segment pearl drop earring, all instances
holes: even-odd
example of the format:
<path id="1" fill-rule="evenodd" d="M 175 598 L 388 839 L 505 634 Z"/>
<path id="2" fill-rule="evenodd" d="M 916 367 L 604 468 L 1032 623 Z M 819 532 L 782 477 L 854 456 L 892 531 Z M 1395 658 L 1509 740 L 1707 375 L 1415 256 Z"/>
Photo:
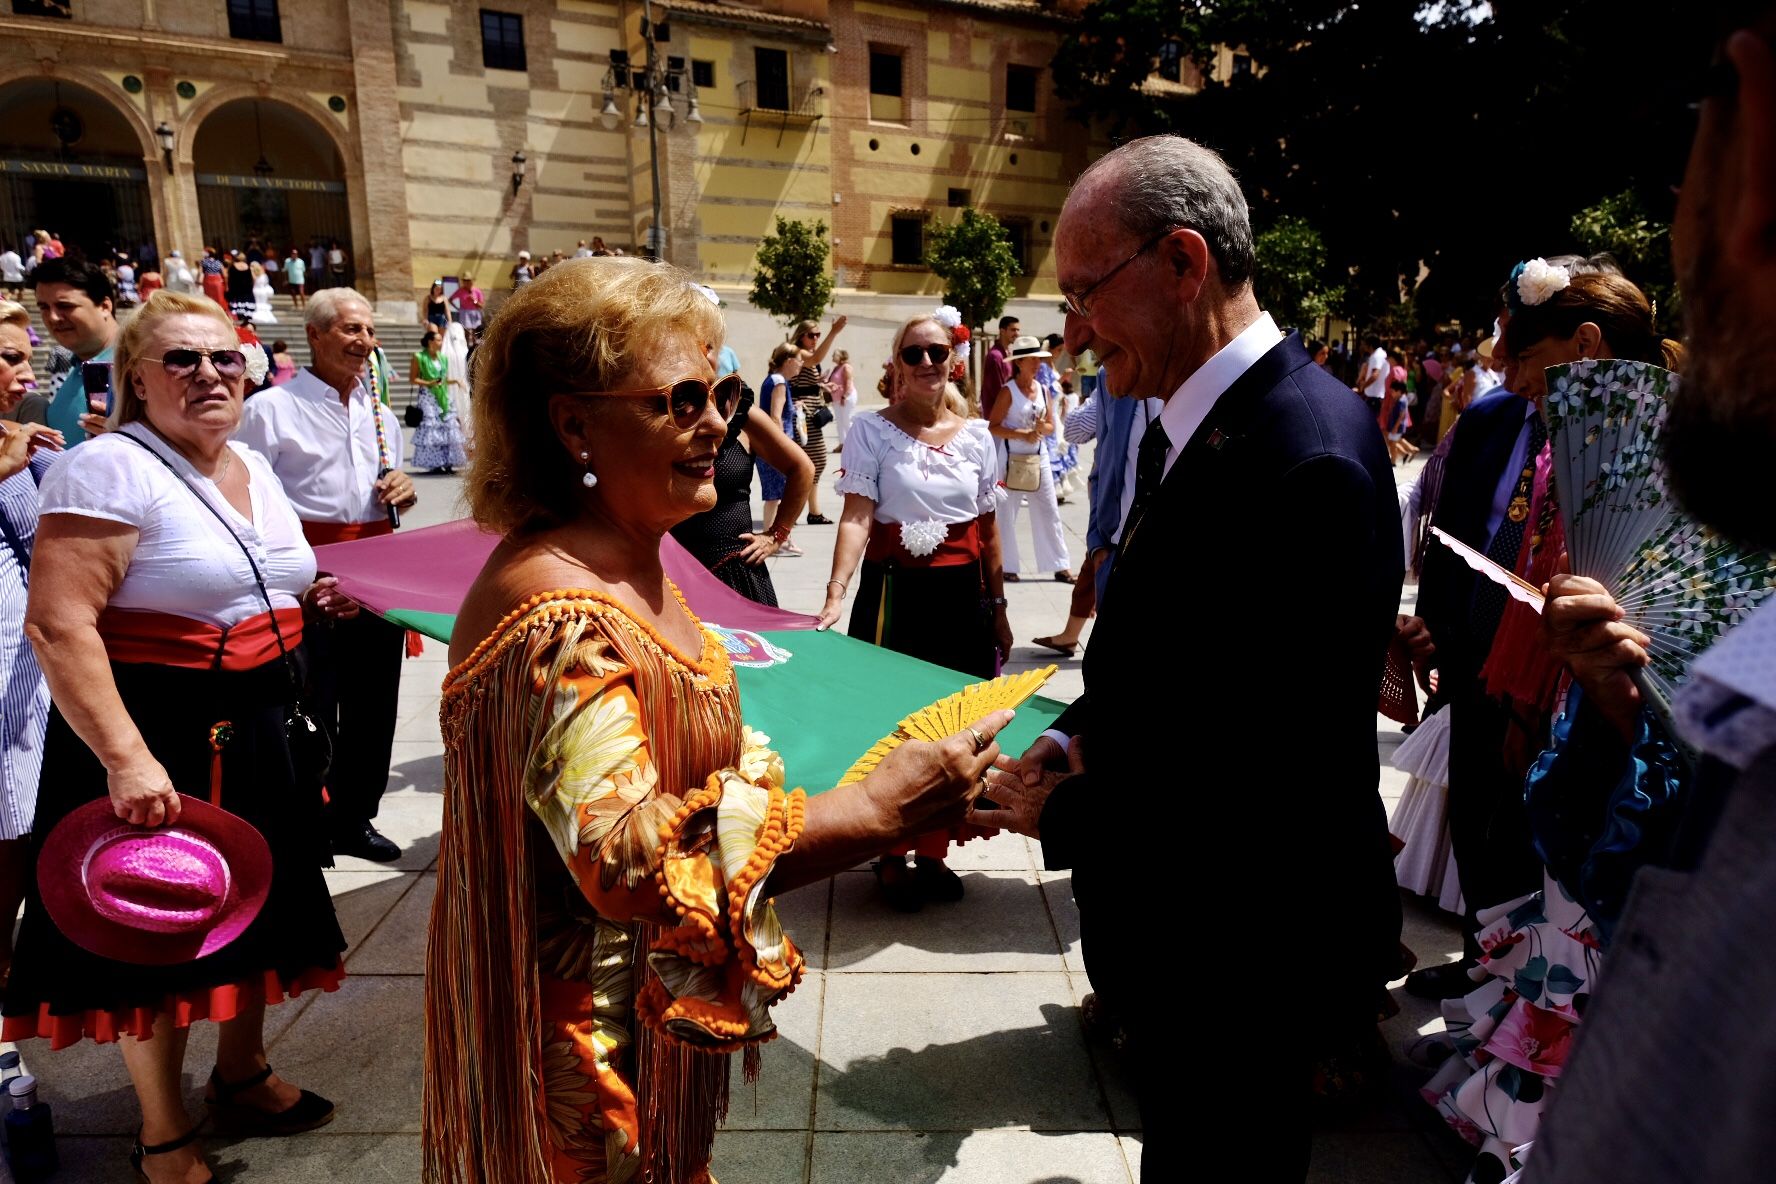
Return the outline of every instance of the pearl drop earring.
<path id="1" fill-rule="evenodd" d="M 582 484 L 587 489 L 593 489 L 598 483 L 598 477 L 588 468 L 584 473 L 582 477 Z M 581 451 L 580 458 L 582 463 L 589 462 L 589 452 Z"/>

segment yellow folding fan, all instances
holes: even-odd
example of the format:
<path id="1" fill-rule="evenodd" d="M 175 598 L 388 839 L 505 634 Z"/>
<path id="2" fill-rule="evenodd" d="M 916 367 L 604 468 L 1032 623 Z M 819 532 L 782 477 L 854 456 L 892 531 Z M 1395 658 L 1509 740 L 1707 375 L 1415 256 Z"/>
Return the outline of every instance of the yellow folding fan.
<path id="1" fill-rule="evenodd" d="M 1017 708 L 1037 693 L 1058 668 L 1052 664 L 1045 667 L 999 677 L 989 681 L 973 684 L 917 711 L 901 721 L 894 732 L 878 741 L 851 766 L 839 783 L 845 785 L 858 781 L 876 768 L 887 754 L 909 739 L 936 741 L 946 739 L 992 711 Z"/>

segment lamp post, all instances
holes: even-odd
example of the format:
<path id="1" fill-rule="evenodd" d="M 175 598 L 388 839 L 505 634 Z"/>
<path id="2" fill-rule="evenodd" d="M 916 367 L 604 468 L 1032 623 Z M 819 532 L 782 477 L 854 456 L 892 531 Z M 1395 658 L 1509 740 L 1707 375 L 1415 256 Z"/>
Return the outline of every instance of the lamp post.
<path id="1" fill-rule="evenodd" d="M 155 134 L 164 155 L 165 167 L 168 173 L 175 172 L 173 153 L 174 153 L 175 135 L 174 129 L 168 125 L 166 121 L 162 120 L 155 129 Z"/>
<path id="2" fill-rule="evenodd" d="M 513 196 L 516 197 L 524 181 L 527 158 L 521 149 L 513 153 L 511 160 L 511 179 Z"/>
<path id="3" fill-rule="evenodd" d="M 623 117 L 615 98 L 618 91 L 633 91 L 636 96 L 636 113 L 631 127 L 647 129 L 652 196 L 652 219 L 645 251 L 650 259 L 661 259 L 665 246 L 658 150 L 659 120 L 666 118 L 669 129 L 677 123 L 677 113 L 670 96 L 671 84 L 677 81 L 687 97 L 685 122 L 694 127 L 702 123 L 695 87 L 682 58 L 668 57 L 663 66 L 659 58 L 650 0 L 643 0 L 642 34 L 646 50 L 644 69 L 632 71 L 627 50 L 610 51 L 610 67 L 603 78 L 604 102 L 600 118 L 606 130 L 615 130 Z"/>

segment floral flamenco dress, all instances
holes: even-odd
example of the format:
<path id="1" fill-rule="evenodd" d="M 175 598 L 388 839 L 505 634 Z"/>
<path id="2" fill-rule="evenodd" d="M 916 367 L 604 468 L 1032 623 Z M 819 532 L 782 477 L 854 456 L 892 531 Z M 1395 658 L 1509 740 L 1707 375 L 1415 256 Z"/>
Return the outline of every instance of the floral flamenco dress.
<path id="1" fill-rule="evenodd" d="M 805 794 L 784 792 L 782 760 L 741 723 L 736 683 L 721 641 L 702 628 L 702 653 L 686 656 L 605 592 L 565 591 L 541 594 L 513 611 L 446 680 L 441 715 L 447 751 L 444 832 L 428 949 L 424 1151 L 427 1179 L 442 1184 L 526 1184 L 706 1181 L 715 1130 L 726 1106 L 730 1053 L 745 1050 L 749 1078 L 756 1070 L 756 1046 L 775 1034 L 768 1008 L 798 983 L 805 959 L 784 935 L 762 886 L 801 830 Z"/>
<path id="2" fill-rule="evenodd" d="M 420 380 L 416 401 L 421 411 L 421 423 L 413 434 L 413 468 L 429 471 L 447 471 L 467 464 L 466 439 L 459 417 L 450 405 L 447 360 L 442 354 L 433 355 L 427 349 L 414 353 L 415 368 Z"/>

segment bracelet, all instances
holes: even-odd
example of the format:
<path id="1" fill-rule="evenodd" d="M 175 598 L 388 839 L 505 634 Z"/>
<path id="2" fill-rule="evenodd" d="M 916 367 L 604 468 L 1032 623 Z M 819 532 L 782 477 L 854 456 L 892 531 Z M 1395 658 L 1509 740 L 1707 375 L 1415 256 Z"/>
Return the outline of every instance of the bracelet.
<path id="1" fill-rule="evenodd" d="M 836 584 L 840 587 L 842 596 L 847 592 L 847 585 L 845 581 L 834 579 L 830 579 L 826 583 L 827 588 Z"/>
<path id="2" fill-rule="evenodd" d="M 989 603 L 994 607 L 1008 607 L 1008 600 L 1003 596 L 990 598 Z"/>
<path id="3" fill-rule="evenodd" d="M 787 542 L 793 528 L 792 526 L 776 523 L 767 533 L 780 545 Z"/>

